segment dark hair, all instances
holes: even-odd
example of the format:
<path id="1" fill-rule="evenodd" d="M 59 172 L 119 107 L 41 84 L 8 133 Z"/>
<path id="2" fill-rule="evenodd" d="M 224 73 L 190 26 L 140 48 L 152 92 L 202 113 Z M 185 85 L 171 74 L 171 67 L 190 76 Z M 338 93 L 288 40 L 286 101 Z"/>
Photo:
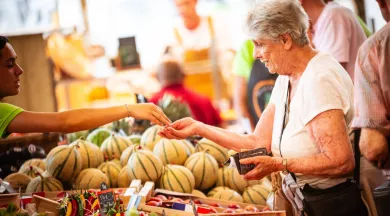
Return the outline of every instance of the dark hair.
<path id="1" fill-rule="evenodd" d="M 1 50 L 5 47 L 6 43 L 9 43 L 9 39 L 3 36 L 0 36 L 0 50 Z M 1 58 L 1 54 L 0 52 L 0 56 Z"/>
<path id="2" fill-rule="evenodd" d="M 9 41 L 9 39 L 3 36 L 0 36 L 0 50 L 4 48 L 6 43 L 10 42 Z"/>

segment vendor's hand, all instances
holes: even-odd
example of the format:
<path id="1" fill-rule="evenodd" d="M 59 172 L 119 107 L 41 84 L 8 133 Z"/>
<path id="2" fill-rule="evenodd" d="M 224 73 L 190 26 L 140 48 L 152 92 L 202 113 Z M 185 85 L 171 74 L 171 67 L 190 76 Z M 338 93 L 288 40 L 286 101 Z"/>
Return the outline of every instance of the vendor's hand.
<path id="1" fill-rule="evenodd" d="M 281 170 L 280 168 L 282 164 L 282 158 L 279 158 L 267 156 L 259 156 L 255 157 L 242 159 L 240 161 L 241 164 L 255 164 L 255 168 L 247 173 L 243 176 L 245 180 L 259 180 L 270 174 Z"/>
<path id="2" fill-rule="evenodd" d="M 188 137 L 193 135 L 197 135 L 202 123 L 195 120 L 191 118 L 187 117 L 177 121 L 163 128 L 158 134 L 163 137 L 165 138 L 172 139 L 184 139 Z"/>
<path id="3" fill-rule="evenodd" d="M 382 168 L 388 159 L 389 150 L 388 148 L 388 144 L 385 136 L 380 132 L 374 129 L 364 128 L 363 127 L 361 134 L 361 136 L 359 145 L 362 155 L 375 164 L 377 167 Z"/>
<path id="4" fill-rule="evenodd" d="M 128 105 L 130 116 L 137 119 L 141 119 L 148 120 L 155 124 L 162 126 L 167 125 L 169 125 L 171 122 L 168 117 L 164 114 L 161 108 L 157 106 L 152 103 L 139 103 L 141 104 L 136 104 Z"/>

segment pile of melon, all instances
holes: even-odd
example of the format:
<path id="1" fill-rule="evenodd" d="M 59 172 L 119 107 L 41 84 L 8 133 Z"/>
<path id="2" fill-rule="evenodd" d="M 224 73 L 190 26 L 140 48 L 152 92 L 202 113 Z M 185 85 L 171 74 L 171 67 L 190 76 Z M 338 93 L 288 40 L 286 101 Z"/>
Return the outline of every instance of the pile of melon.
<path id="1" fill-rule="evenodd" d="M 52 191 L 62 189 L 93 189 L 100 188 L 101 183 L 104 182 L 111 187 L 128 187 L 133 179 L 139 179 L 143 182 L 152 181 L 160 188 L 185 193 L 192 193 L 198 196 L 218 199 L 264 205 L 272 186 L 267 178 L 257 181 L 245 181 L 241 175 L 234 169 L 222 165 L 229 157 L 229 150 L 207 139 L 201 139 L 194 145 L 186 140 L 169 140 L 158 136 L 159 126 L 152 126 L 141 135 L 122 136 L 106 128 L 99 128 L 89 133 L 85 139 L 81 137 L 71 143 L 53 148 L 48 154 L 45 160 L 37 159 L 26 161 L 17 174 L 10 175 L 8 180 L 16 187 L 21 187 L 29 192 Z"/>

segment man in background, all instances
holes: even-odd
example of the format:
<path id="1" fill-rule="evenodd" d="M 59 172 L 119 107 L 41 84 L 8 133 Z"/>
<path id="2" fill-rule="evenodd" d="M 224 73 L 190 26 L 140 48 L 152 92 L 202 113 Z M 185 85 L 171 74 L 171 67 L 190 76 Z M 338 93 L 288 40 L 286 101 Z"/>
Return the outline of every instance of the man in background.
<path id="1" fill-rule="evenodd" d="M 372 190 L 382 184 L 389 192 L 390 188 L 390 163 L 389 156 L 390 134 L 390 66 L 389 62 L 390 56 L 390 0 L 377 0 L 384 18 L 388 22 L 385 26 L 374 34 L 360 46 L 357 58 L 355 72 L 355 86 L 354 90 L 355 112 L 355 116 L 352 123 L 352 127 L 357 128 L 361 128 L 360 149 L 363 156 L 361 160 L 361 171 L 363 175 L 363 179 L 367 180 Z M 376 203 L 379 215 L 387 215 L 390 211 L 388 200 L 383 203 L 376 201 Z M 368 164 L 367 160 L 372 162 Z"/>
<path id="2" fill-rule="evenodd" d="M 220 99 L 227 96 L 225 84 L 221 70 L 223 55 L 230 49 L 232 44 L 228 27 L 223 21 L 210 16 L 200 16 L 196 9 L 198 0 L 173 0 L 180 17 L 175 24 L 172 30 L 170 41 L 168 41 L 166 53 L 172 57 L 183 63 L 186 69 L 186 76 L 183 84 L 187 87 L 191 87 L 194 91 L 211 99 Z"/>
<path id="3" fill-rule="evenodd" d="M 208 98 L 196 93 L 189 89 L 183 86 L 183 83 L 185 76 L 183 69 L 177 61 L 168 59 L 159 64 L 157 68 L 157 77 L 162 87 L 161 91 L 152 96 L 149 101 L 153 103 L 157 104 L 159 100 L 163 98 L 165 94 L 169 94 L 180 100 L 185 103 L 187 103 L 191 111 L 194 118 L 195 119 L 204 123 L 215 126 L 220 126 L 222 122 L 219 112 L 214 108 L 211 102 Z"/>
<path id="4" fill-rule="evenodd" d="M 355 63 L 358 49 L 365 40 L 366 36 L 355 14 L 349 9 L 335 2 L 330 2 L 326 5 L 323 0 L 300 0 L 303 7 L 307 13 L 313 25 L 313 43 L 316 49 L 328 53 L 338 60 L 347 71 L 352 79 L 353 81 Z"/>

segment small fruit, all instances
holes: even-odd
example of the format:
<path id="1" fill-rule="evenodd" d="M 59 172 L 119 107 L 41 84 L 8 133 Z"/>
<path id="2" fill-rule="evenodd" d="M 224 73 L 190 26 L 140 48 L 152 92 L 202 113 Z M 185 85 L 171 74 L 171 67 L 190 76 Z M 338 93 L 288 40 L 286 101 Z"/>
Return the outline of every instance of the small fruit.
<path id="1" fill-rule="evenodd" d="M 180 198 L 174 198 L 170 201 L 174 202 L 181 203 L 185 202 L 184 201 L 184 200 Z"/>
<path id="2" fill-rule="evenodd" d="M 245 209 L 236 209 L 235 212 L 238 213 L 244 213 L 245 211 Z"/>
<path id="3" fill-rule="evenodd" d="M 160 198 L 156 197 L 152 197 L 149 201 L 163 202 L 161 201 L 164 201 Z"/>
<path id="4" fill-rule="evenodd" d="M 154 197 L 159 198 L 164 201 L 167 200 L 168 200 L 166 196 L 161 194 L 157 195 Z"/>
<path id="5" fill-rule="evenodd" d="M 161 205 L 163 203 L 155 201 L 154 201 L 150 201 L 146 203 L 146 205 L 153 206 L 157 206 L 157 207 Z"/>
<path id="6" fill-rule="evenodd" d="M 193 202 L 196 204 L 202 204 L 203 202 L 199 200 L 194 200 Z"/>
<path id="7" fill-rule="evenodd" d="M 210 206 L 217 207 L 221 207 L 220 204 L 216 203 L 211 203 L 213 204 L 209 204 Z"/>
<path id="8" fill-rule="evenodd" d="M 210 210 L 212 213 L 218 213 L 218 211 L 214 208 L 211 207 Z"/>
<path id="9" fill-rule="evenodd" d="M 249 205 L 245 207 L 245 211 L 252 212 L 258 212 L 258 208 L 256 208 L 256 207 L 252 205 Z"/>
<path id="10" fill-rule="evenodd" d="M 235 210 L 231 209 L 227 209 L 222 212 L 224 213 L 235 213 Z"/>
<path id="11" fill-rule="evenodd" d="M 228 208 L 234 209 L 237 209 L 242 208 L 237 204 L 230 204 L 229 203 Z"/>

